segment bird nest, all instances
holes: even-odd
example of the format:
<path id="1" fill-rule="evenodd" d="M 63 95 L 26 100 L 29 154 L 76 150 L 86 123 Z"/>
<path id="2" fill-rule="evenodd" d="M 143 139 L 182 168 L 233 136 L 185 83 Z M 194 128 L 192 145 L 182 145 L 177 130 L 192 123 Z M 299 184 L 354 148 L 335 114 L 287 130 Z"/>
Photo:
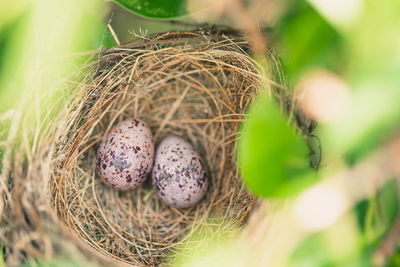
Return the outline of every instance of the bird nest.
<path id="1" fill-rule="evenodd" d="M 195 31 L 191 32 L 173 32 L 138 38 L 127 44 L 102 51 L 89 65 L 84 78 L 74 91 L 73 98 L 57 118 L 57 125 L 46 136 L 45 149 L 37 151 L 29 166 L 21 160 L 21 168 L 12 174 L 14 185 L 7 189 L 9 204 L 5 211 L 5 226 L 3 233 L 6 244 L 8 256 L 16 261 L 29 255 L 42 255 L 59 250 L 65 246 L 57 238 L 66 243 L 79 243 L 81 249 L 96 257 L 108 259 L 115 263 L 125 263 L 137 265 L 159 265 L 200 227 L 208 224 L 212 218 L 240 227 L 244 225 L 255 204 L 255 198 L 242 183 L 236 161 L 236 150 L 240 124 L 251 101 L 259 92 L 262 80 L 257 63 L 251 58 L 248 42 L 234 31 Z M 177 209 L 163 203 L 154 192 L 149 181 L 132 191 L 124 192 L 115 190 L 105 185 L 96 173 L 96 152 L 100 143 L 116 124 L 128 118 L 137 118 L 147 123 L 153 133 L 155 146 L 167 135 L 176 135 L 188 140 L 203 159 L 209 182 L 208 190 L 203 200 L 193 207 L 186 209 Z M 18 248 L 14 244 L 22 235 L 29 236 L 28 240 Z M 30 185 L 25 180 L 23 189 L 16 190 L 21 179 L 30 180 Z M 270 89 L 277 85 L 275 92 L 279 91 L 277 84 L 270 82 Z"/>

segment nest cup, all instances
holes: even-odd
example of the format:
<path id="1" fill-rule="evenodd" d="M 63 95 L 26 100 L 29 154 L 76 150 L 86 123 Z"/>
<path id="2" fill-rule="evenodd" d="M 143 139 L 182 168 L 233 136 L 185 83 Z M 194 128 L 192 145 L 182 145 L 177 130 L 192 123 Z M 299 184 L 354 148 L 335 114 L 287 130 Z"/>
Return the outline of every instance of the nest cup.
<path id="1" fill-rule="evenodd" d="M 125 45 L 102 51 L 88 67 L 89 71 L 74 93 L 74 97 L 61 116 L 61 123 L 48 142 L 54 144 L 54 148 L 48 152 L 51 164 L 47 179 L 43 173 L 39 175 L 47 184 L 47 200 L 56 218 L 58 227 L 63 232 L 73 233 L 67 235 L 71 242 L 77 235 L 94 255 L 110 259 L 116 263 L 153 266 L 161 264 L 179 245 L 212 217 L 239 227 L 244 226 L 256 200 L 242 183 L 236 161 L 236 150 L 240 124 L 251 101 L 258 93 L 261 77 L 257 71 L 257 65 L 250 56 L 249 43 L 234 31 L 211 31 L 173 32 L 140 37 Z M 182 137 L 192 144 L 203 160 L 209 181 L 208 191 L 205 196 L 196 206 L 186 209 L 176 209 L 163 203 L 154 192 L 149 179 L 141 186 L 132 191 L 124 192 L 107 187 L 96 174 L 96 151 L 100 143 L 116 124 L 128 118 L 138 118 L 147 123 L 152 130 L 155 146 L 167 135 L 176 135 Z M 44 170 L 45 166 L 39 166 L 37 170 Z"/>

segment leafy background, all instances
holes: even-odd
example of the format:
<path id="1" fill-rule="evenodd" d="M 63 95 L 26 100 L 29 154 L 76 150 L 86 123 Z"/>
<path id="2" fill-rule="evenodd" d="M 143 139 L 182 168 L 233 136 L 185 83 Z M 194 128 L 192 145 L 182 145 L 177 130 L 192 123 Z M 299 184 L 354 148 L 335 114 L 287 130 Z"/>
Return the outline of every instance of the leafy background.
<path id="1" fill-rule="evenodd" d="M 256 24 L 269 29 L 266 44 L 272 46 L 281 59 L 285 85 L 295 96 L 301 109 L 320 124 L 313 134 L 321 141 L 321 162 L 318 172 L 309 167 L 311 135 L 301 132 L 294 127 L 290 115 L 283 112 L 273 98 L 263 95 L 250 107 L 248 119 L 243 123 L 238 151 L 238 157 L 243 178 L 250 190 L 262 199 L 268 200 L 278 223 L 269 230 L 283 234 L 288 232 L 290 245 L 279 243 L 274 246 L 280 264 L 290 266 L 400 266 L 399 227 L 399 177 L 400 155 L 399 146 L 400 104 L 400 1 L 394 1 L 351 0 L 266 1 L 262 6 L 259 1 L 119 0 L 115 2 L 67 0 L 28 0 L 12 1 L 0 1 L 0 115 L 0 159 L 5 152 L 1 144 L 7 141 L 14 110 L 20 103 L 33 102 L 41 95 L 53 95 L 69 74 L 77 70 L 88 57 L 81 57 L 88 51 L 124 43 L 136 34 L 189 29 L 198 24 L 209 23 L 225 24 L 242 29 L 250 35 L 255 34 L 252 25 Z M 245 247 L 237 245 L 236 237 L 231 237 L 228 242 L 206 241 L 202 253 L 194 253 L 186 259 L 172 258 L 171 265 L 194 266 L 204 264 L 215 266 L 233 263 L 252 266 L 252 261 L 260 258 L 247 256 L 265 252 L 261 242 L 256 248 L 245 242 Z M 80 264 L 61 259 L 55 263 L 38 261 L 43 265 L 68 266 Z M 262 64 L 266 64 L 261 53 L 254 58 Z M 169 23 L 170 18 L 179 23 Z"/>

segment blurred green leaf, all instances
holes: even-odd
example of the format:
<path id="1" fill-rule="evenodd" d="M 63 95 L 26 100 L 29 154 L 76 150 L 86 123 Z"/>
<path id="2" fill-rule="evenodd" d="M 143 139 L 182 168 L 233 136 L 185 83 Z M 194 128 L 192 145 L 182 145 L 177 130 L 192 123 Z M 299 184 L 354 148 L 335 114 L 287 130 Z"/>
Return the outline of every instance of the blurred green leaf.
<path id="1" fill-rule="evenodd" d="M 321 233 L 317 233 L 315 234 L 309 235 L 306 239 L 301 242 L 295 250 L 290 257 L 290 262 L 289 266 L 303 267 L 314 266 L 320 266 L 318 267 L 327 266 L 331 266 L 329 263 L 330 261 L 328 252 L 324 248 L 323 250 L 324 245 L 324 241 Z"/>
<path id="2" fill-rule="evenodd" d="M 233 244 L 239 235 L 240 229 L 225 219 L 219 218 L 211 218 L 214 215 L 210 215 L 210 218 L 200 224 L 196 228 L 193 232 L 187 232 L 188 236 L 184 237 L 183 240 L 169 256 L 165 263 L 165 266 L 173 266 L 178 267 L 202 265 L 198 263 L 203 260 L 208 261 L 210 260 L 206 258 L 213 258 L 215 253 L 218 251 L 225 250 Z M 202 266 L 210 266 L 208 264 Z M 218 265 L 218 260 L 215 264 Z"/>
<path id="3" fill-rule="evenodd" d="M 397 248 L 394 254 L 391 258 L 387 266 L 390 267 L 396 267 L 400 266 L 400 245 L 398 244 Z"/>
<path id="4" fill-rule="evenodd" d="M 397 189 L 397 184 L 395 180 L 390 180 L 392 181 L 387 182 L 384 186 L 380 191 L 377 197 L 377 201 L 379 206 L 379 213 L 382 219 L 386 224 L 391 225 L 392 225 L 399 211 L 399 193 Z"/>
<path id="5" fill-rule="evenodd" d="M 24 81 L 23 70 L 26 66 L 24 61 L 29 57 L 29 49 L 24 49 L 27 44 L 26 37 L 28 33 L 29 22 L 31 18 L 31 8 L 27 8 L 5 27 L 2 30 L 0 37 L 0 113 L 4 112 L 13 106 L 20 96 L 22 89 L 22 85 Z"/>
<path id="6" fill-rule="evenodd" d="M 334 30 L 332 26 L 325 21 L 309 4 L 303 1 L 297 1 L 290 10 L 282 19 L 277 26 L 276 32 L 278 41 L 282 51 L 282 55 L 287 74 L 291 80 L 296 80 L 300 74 L 310 68 L 321 67 L 335 71 L 344 69 L 346 65 L 343 46 L 343 40 L 339 33 Z"/>
<path id="7" fill-rule="evenodd" d="M 60 1 L 56 3 L 51 1 L 37 0 L 34 5 L 26 7 L 13 21 L 8 23 L 7 27 L 2 29 L 0 37 L 0 113 L 6 111 L 20 101 L 22 93 L 33 87 L 33 80 L 41 83 L 40 90 L 50 90 L 50 86 L 44 82 L 47 81 L 53 83 L 64 75 L 68 75 L 77 70 L 88 57 L 78 55 L 80 52 L 99 48 L 104 43 L 106 28 L 102 21 L 103 10 L 98 5 L 99 1 L 94 0 L 77 2 Z M 42 75 L 36 75 L 32 74 L 35 70 Z M 51 25 L 48 21 L 55 21 Z M 59 77 L 49 77 L 53 75 Z"/>
<path id="8" fill-rule="evenodd" d="M 4 261 L 3 248 L 4 247 L 1 243 L 0 245 L 0 267 L 4 267 L 5 265 Z"/>
<path id="9" fill-rule="evenodd" d="M 300 243 L 296 249 L 290 257 L 289 267 L 307 267 L 311 266 L 326 267 L 338 267 L 369 266 L 368 261 L 366 256 L 356 253 L 351 253 L 345 257 L 337 259 L 332 253 L 329 248 L 333 244 L 331 244 L 325 239 L 323 231 L 320 233 L 312 234 L 307 237 L 304 241 Z M 341 237 L 337 237 L 342 240 L 338 242 L 346 242 L 345 235 Z"/>
<path id="10" fill-rule="evenodd" d="M 392 0 L 388 0 L 384 5 L 378 1 L 363 1 L 363 12 L 355 25 L 346 33 L 345 38 L 348 39 L 349 55 L 351 58 L 352 75 L 351 80 L 358 79 L 362 79 L 370 77 L 379 77 L 383 80 L 397 78 L 395 74 L 398 74 L 400 70 L 400 15 L 400 1 Z M 376 90 L 382 90 L 382 88 L 376 88 Z"/>
<path id="11" fill-rule="evenodd" d="M 187 14 L 187 10 L 186 6 L 187 4 L 187 0 L 172 0 L 168 1 L 162 0 L 113 0 L 118 3 L 125 8 L 139 15 L 150 18 L 163 19 L 167 19 L 182 16 Z"/>
<path id="12" fill-rule="evenodd" d="M 360 231 L 363 237 L 363 253 L 366 258 L 370 259 L 377 248 L 381 243 L 382 238 L 387 235 L 391 228 L 399 211 L 399 194 L 396 182 L 394 179 L 389 181 L 381 188 L 377 194 L 368 199 L 362 201 L 356 204 L 353 209 L 355 213 Z M 399 251 L 395 253 L 392 259 L 393 262 L 398 262 L 400 250 L 396 249 Z M 398 266 L 396 265 L 388 265 L 391 266 Z"/>
<path id="13" fill-rule="evenodd" d="M 31 0 L 20 0 L 16 1 L 8 0 L 4 0 L 0 1 L 0 39 L 1 37 L 2 28 L 6 25 L 13 22 L 18 17 L 31 5 L 33 1 Z"/>
<path id="14" fill-rule="evenodd" d="M 339 266 L 343 267 L 346 266 L 350 267 L 355 266 L 368 266 L 367 261 L 368 257 L 362 253 L 362 240 L 353 215 L 349 213 L 340 218 L 334 225 L 322 231 L 305 236 L 307 237 L 301 242 L 300 242 L 290 256 L 289 265 L 294 267 L 307 266 Z"/>
<path id="15" fill-rule="evenodd" d="M 309 153 L 306 143 L 288 124 L 286 117 L 282 115 L 277 105 L 266 96 L 260 96 L 251 107 L 248 118 L 242 128 L 243 133 L 239 142 L 239 161 L 243 177 L 248 187 L 256 194 L 263 197 L 278 197 L 291 195 L 301 190 L 315 180 L 309 167 L 308 153 Z"/>

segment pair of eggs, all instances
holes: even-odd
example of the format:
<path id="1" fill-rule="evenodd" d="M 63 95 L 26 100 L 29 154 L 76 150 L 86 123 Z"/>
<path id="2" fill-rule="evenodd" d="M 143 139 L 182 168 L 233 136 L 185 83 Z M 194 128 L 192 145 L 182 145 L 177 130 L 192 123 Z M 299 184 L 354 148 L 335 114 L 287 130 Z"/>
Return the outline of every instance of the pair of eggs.
<path id="1" fill-rule="evenodd" d="M 168 204 L 178 208 L 185 208 L 193 206 L 205 195 L 208 185 L 208 181 L 199 155 L 190 144 L 181 138 L 176 136 L 169 136 L 162 140 L 154 155 L 154 146 L 150 129 L 143 121 L 136 119 L 129 119 L 120 123 L 114 127 L 101 144 L 97 152 L 96 165 L 97 172 L 104 182 L 112 188 L 125 191 L 134 189 L 144 182 L 151 171 L 153 188 L 157 194 L 162 200 Z"/>

